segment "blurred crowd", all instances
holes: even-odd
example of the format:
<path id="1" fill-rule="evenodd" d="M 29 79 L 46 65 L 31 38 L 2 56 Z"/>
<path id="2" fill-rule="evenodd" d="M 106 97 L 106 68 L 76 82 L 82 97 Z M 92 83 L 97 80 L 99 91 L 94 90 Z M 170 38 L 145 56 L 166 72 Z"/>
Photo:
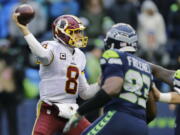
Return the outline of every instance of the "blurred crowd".
<path id="1" fill-rule="evenodd" d="M 38 73 L 38 66 L 35 61 L 37 59 L 31 54 L 27 45 L 20 32 L 12 20 L 11 16 L 17 6 L 24 3 L 32 5 L 36 12 L 35 17 L 29 25 L 29 28 L 39 41 L 50 40 L 52 39 L 51 30 L 51 22 L 57 17 L 64 14 L 72 14 L 78 16 L 82 21 L 86 27 L 86 34 L 89 38 L 88 47 L 83 49 L 87 57 L 86 76 L 89 82 L 92 83 L 96 82 L 100 75 L 101 71 L 99 60 L 103 51 L 103 42 L 104 36 L 108 29 L 115 23 L 121 22 L 128 23 L 134 27 L 137 31 L 139 40 L 139 46 L 140 52 L 138 55 L 147 60 L 170 69 L 177 69 L 180 64 L 180 0 L 156 0 L 151 1 L 149 0 L 0 0 L 0 121 L 2 111 L 6 112 L 8 117 L 10 133 L 12 135 L 18 135 L 16 120 L 16 110 L 18 105 L 24 101 L 24 99 L 34 99 L 38 98 L 38 84 L 39 80 Z M 1 132 L 1 125 L 0 130 Z"/>

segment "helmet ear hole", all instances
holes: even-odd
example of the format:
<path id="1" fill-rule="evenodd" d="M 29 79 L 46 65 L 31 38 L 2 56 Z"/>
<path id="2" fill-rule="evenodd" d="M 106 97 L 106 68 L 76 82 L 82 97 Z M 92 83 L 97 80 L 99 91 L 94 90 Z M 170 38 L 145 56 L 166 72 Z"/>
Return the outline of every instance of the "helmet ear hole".
<path id="1" fill-rule="evenodd" d="M 64 20 L 63 19 L 60 23 L 60 28 L 63 29 L 64 29 L 67 24 L 68 23 Z"/>

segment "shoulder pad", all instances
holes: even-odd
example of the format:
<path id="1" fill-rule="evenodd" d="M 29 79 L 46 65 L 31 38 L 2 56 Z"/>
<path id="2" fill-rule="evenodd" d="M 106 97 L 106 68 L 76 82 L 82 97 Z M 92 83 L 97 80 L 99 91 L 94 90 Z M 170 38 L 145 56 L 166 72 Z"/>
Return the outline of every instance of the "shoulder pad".
<path id="1" fill-rule="evenodd" d="M 177 70 L 174 75 L 174 78 L 176 78 L 180 79 L 180 70 Z"/>
<path id="2" fill-rule="evenodd" d="M 106 59 L 113 58 L 119 58 L 120 57 L 118 53 L 116 51 L 112 50 L 108 50 L 104 52 L 102 56 L 102 57 Z"/>

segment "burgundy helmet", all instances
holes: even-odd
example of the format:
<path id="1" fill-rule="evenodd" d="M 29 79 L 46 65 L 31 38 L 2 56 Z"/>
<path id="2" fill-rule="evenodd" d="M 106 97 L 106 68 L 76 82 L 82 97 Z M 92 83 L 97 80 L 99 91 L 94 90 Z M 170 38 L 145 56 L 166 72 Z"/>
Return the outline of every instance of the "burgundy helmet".
<path id="1" fill-rule="evenodd" d="M 76 47 L 80 48 L 82 47 L 86 47 L 88 39 L 88 37 L 84 36 L 84 31 L 85 27 L 84 26 L 78 17 L 71 15 L 62 15 L 55 19 L 52 25 L 52 29 L 54 38 L 55 39 L 60 42 L 64 44 L 68 45 L 72 47 Z M 76 32 L 82 32 L 82 37 L 78 37 L 78 39 L 75 35 Z"/>

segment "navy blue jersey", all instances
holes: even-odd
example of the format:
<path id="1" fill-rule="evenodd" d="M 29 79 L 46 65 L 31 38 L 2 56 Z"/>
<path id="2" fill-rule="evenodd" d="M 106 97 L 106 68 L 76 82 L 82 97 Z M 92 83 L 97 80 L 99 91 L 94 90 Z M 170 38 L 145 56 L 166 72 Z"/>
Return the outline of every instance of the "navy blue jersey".
<path id="1" fill-rule="evenodd" d="M 150 65 L 144 60 L 129 53 L 125 52 L 120 52 L 119 50 L 113 49 L 114 50 L 109 50 L 105 51 L 103 55 L 101 60 L 102 72 L 102 86 L 106 79 L 110 77 L 115 76 L 123 78 L 124 81 L 122 89 L 118 97 L 114 97 L 105 107 L 105 111 L 114 110 L 120 111 L 122 112 L 126 112 L 134 115 L 145 120 L 146 118 L 146 104 L 149 92 L 151 88 L 152 80 L 152 75 Z"/>
<path id="2" fill-rule="evenodd" d="M 148 135 L 148 129 L 147 124 L 145 121 L 133 116 L 128 114 L 128 113 L 121 112 L 113 110 L 105 113 L 95 121 L 87 128 L 85 129 L 81 135 Z"/>

